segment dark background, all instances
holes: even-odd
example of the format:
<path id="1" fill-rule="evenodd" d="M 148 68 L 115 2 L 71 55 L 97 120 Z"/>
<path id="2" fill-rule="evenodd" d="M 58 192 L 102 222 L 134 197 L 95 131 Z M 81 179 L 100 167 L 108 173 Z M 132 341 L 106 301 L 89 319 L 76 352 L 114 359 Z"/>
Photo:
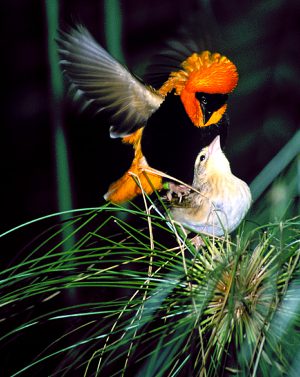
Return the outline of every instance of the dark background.
<path id="1" fill-rule="evenodd" d="M 298 0 L 243 1 L 213 0 L 154 0 L 148 1 L 120 0 L 121 16 L 116 18 L 116 29 L 121 26 L 122 49 L 127 66 L 136 73 L 141 75 L 154 54 L 158 52 L 164 42 L 177 35 L 180 28 L 193 29 L 199 27 L 197 34 L 209 43 L 208 47 L 228 56 L 237 66 L 240 77 L 238 87 L 229 98 L 229 115 L 231 121 L 226 149 L 234 173 L 250 183 L 272 158 L 280 151 L 299 129 L 300 107 L 300 48 L 300 4 Z M 48 58 L 48 25 L 45 2 L 41 0 L 11 0 L 1 2 L 2 72 L 2 114 L 0 147 L 1 175 L 1 212 L 0 231 L 4 231 L 27 221 L 60 210 L 57 196 L 56 155 L 53 121 L 53 113 L 57 111 L 61 114 L 62 126 L 67 140 L 72 204 L 74 208 L 97 206 L 104 202 L 102 197 L 110 182 L 122 174 L 129 162 L 120 154 L 122 149 L 119 140 L 110 140 L 108 133 L 108 124 L 102 119 L 93 117 L 88 112 L 82 114 L 67 96 L 54 106 L 50 75 L 51 65 Z M 63 26 L 78 22 L 83 23 L 103 46 L 108 47 L 105 31 L 108 22 L 103 0 L 60 0 L 59 5 L 59 24 Z M 9 247 L 2 247 L 2 256 L 11 261 L 19 250 L 15 245 L 24 244 L 22 237 L 31 240 L 37 233 L 36 228 L 27 228 L 21 233 L 12 233 L 9 239 Z M 13 366 L 19 345 L 12 342 L 12 349 L 3 355 Z M 31 344 L 27 351 L 43 340 L 38 329 L 30 337 Z M 42 230 L 48 225 L 41 223 Z"/>
<path id="2" fill-rule="evenodd" d="M 300 2 L 295 0 L 247 1 L 232 0 L 198 1 L 156 0 L 146 1 L 122 0 L 121 4 L 121 18 L 115 20 L 122 28 L 122 48 L 127 66 L 136 73 L 142 74 L 145 66 L 164 41 L 174 36 L 181 26 L 189 28 L 198 26 L 209 35 L 219 35 L 214 44 L 219 52 L 226 55 L 237 65 L 240 77 L 238 87 L 231 96 L 229 102 L 230 127 L 226 150 L 234 172 L 250 183 L 265 165 L 290 139 L 299 128 L 300 96 L 299 76 L 300 70 L 299 58 Z M 58 210 L 56 188 L 54 140 L 51 122 L 53 108 L 49 73 L 50 69 L 48 58 L 48 28 L 44 1 L 28 0 L 1 2 L 2 46 L 2 84 L 1 161 L 1 230 L 6 230 L 23 222 Z M 61 104 L 63 125 L 68 146 L 73 208 L 96 206 L 104 202 L 102 197 L 111 181 L 120 176 L 129 162 L 118 157 L 120 142 L 108 138 L 108 125 L 87 113 L 81 114 L 67 97 Z M 82 22 L 101 44 L 106 46 L 104 2 L 99 0 L 61 0 L 59 18 L 60 25 Z"/>

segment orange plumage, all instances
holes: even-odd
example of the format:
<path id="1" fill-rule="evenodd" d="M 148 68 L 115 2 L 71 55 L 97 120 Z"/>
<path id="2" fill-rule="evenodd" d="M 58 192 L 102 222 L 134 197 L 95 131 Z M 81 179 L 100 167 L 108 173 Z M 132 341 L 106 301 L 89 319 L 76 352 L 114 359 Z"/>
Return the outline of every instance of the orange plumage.
<path id="1" fill-rule="evenodd" d="M 87 106 L 93 104 L 98 106 L 98 111 L 110 110 L 112 125 L 110 131 L 111 137 L 121 137 L 124 143 L 128 143 L 133 146 L 135 154 L 130 169 L 118 180 L 111 184 L 104 199 L 119 203 L 129 200 L 141 193 L 141 188 L 136 183 L 136 179 L 146 193 L 151 193 L 153 188 L 158 190 L 162 188 L 162 178 L 155 174 L 149 173 L 146 177 L 144 169 L 150 167 L 142 150 L 142 141 L 143 131 L 149 119 L 160 107 L 168 95 L 174 94 L 179 96 L 189 119 L 195 127 L 204 129 L 210 126 L 226 123 L 225 115 L 227 94 L 231 92 L 237 84 L 238 76 L 235 65 L 228 59 L 218 53 L 211 53 L 207 51 L 200 53 L 194 53 L 181 63 L 179 69 L 170 73 L 169 77 L 163 85 L 157 90 L 143 83 L 112 57 L 98 44 L 84 27 L 80 25 L 68 32 L 61 32 L 58 42 L 60 48 L 61 64 L 66 75 L 77 90 L 76 97 L 84 96 Z M 214 96 L 219 96 L 217 102 Z M 203 95 L 199 100 L 198 95 Z"/>
<path id="2" fill-rule="evenodd" d="M 153 192 L 153 188 L 159 191 L 162 187 L 162 178 L 155 174 L 145 173 L 145 168 L 149 167 L 145 157 L 142 152 L 141 145 L 141 139 L 144 128 L 140 128 L 130 136 L 124 137 L 122 142 L 132 144 L 135 152 L 133 161 L 128 171 L 118 180 L 110 185 L 107 193 L 104 198 L 115 203 L 120 203 L 131 200 L 142 192 L 141 187 L 147 194 L 151 194 Z"/>
<path id="3" fill-rule="evenodd" d="M 235 65 L 228 59 L 218 53 L 212 53 L 205 51 L 200 54 L 194 53 L 181 64 L 182 69 L 171 73 L 169 79 L 162 86 L 159 90 L 160 93 L 165 95 L 175 88 L 175 94 L 179 95 L 187 113 L 195 126 L 200 127 L 204 127 L 216 123 L 220 120 L 226 109 L 226 105 L 223 105 L 216 116 L 207 123 L 203 123 L 203 114 L 199 102 L 195 96 L 195 92 L 200 92 L 212 94 L 226 94 L 231 92 L 236 87 L 238 80 L 238 74 Z"/>
<path id="4" fill-rule="evenodd" d="M 165 96 L 173 90 L 179 95 L 187 113 L 193 123 L 197 127 L 205 127 L 218 122 L 226 111 L 227 105 L 225 104 L 212 115 L 208 122 L 204 124 L 202 111 L 199 102 L 196 98 L 195 93 L 200 92 L 225 94 L 231 92 L 237 84 L 238 80 L 238 74 L 235 65 L 228 59 L 218 53 L 211 54 L 208 50 L 198 54 L 194 53 L 181 64 L 182 69 L 175 72 L 171 72 L 169 78 L 161 87 L 158 91 L 161 95 Z M 140 189 L 132 179 L 132 175 L 137 176 L 143 188 L 148 194 L 152 192 L 154 188 L 159 191 L 162 187 L 162 178 L 154 174 L 149 174 L 148 178 L 151 179 L 152 187 L 149 185 L 149 181 L 145 179 L 144 168 L 148 166 L 147 162 L 141 150 L 141 141 L 142 133 L 140 129 L 128 137 L 123 138 L 123 141 L 133 144 L 135 151 L 134 161 L 128 171 L 117 181 L 110 186 L 104 199 L 119 203 L 132 199 L 137 195 L 141 193 Z"/>

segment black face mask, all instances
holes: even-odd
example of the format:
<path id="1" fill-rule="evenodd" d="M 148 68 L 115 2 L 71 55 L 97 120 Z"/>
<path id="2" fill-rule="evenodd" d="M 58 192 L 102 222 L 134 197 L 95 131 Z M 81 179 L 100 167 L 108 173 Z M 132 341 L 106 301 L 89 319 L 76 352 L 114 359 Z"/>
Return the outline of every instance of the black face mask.
<path id="1" fill-rule="evenodd" d="M 201 92 L 197 92 L 195 95 L 199 102 L 203 113 L 204 120 L 204 124 L 207 123 L 213 113 L 214 112 L 223 106 L 226 102 L 228 98 L 228 94 L 209 94 Z"/>

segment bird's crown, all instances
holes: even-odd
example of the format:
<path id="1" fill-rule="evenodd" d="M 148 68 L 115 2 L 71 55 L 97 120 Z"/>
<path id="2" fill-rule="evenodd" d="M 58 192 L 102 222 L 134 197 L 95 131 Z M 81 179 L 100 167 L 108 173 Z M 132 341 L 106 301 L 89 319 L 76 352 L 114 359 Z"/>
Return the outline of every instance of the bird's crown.
<path id="1" fill-rule="evenodd" d="M 164 96 L 171 91 L 175 89 L 175 93 L 180 96 L 181 100 L 190 119 L 196 127 L 203 127 L 218 123 L 225 113 L 227 106 L 225 101 L 217 108 L 212 111 L 205 112 L 205 105 L 200 103 L 197 97 L 197 93 L 203 93 L 215 95 L 227 94 L 233 90 L 237 84 L 238 80 L 238 75 L 236 67 L 228 58 L 218 53 L 211 53 L 207 50 L 199 54 L 194 53 L 181 64 L 182 69 L 171 73 L 168 79 L 157 92 Z"/>
<path id="2" fill-rule="evenodd" d="M 176 94 L 180 95 L 184 89 L 185 89 L 191 92 L 202 92 L 216 94 L 226 94 L 231 92 L 236 87 L 238 80 L 238 75 L 236 67 L 228 58 L 218 53 L 212 53 L 208 51 L 204 51 L 200 54 L 194 53 L 184 61 L 181 64 L 182 69 L 171 73 L 168 79 L 159 90 L 161 94 L 165 95 L 172 90 L 175 89 Z"/>

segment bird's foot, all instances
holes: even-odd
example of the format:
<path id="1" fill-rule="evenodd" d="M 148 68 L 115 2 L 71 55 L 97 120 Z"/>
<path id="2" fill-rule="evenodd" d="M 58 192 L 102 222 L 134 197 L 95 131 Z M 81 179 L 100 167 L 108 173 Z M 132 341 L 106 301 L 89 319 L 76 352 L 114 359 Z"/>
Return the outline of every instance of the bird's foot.
<path id="1" fill-rule="evenodd" d="M 178 197 L 179 203 L 180 203 L 183 197 L 188 195 L 189 193 L 190 195 L 190 188 L 182 184 L 178 185 L 172 182 L 169 182 L 169 190 L 166 195 L 167 199 L 167 200 L 172 201 L 173 195 L 174 194 Z"/>
<path id="2" fill-rule="evenodd" d="M 197 250 L 201 249 L 199 248 L 201 247 L 205 245 L 205 244 L 202 238 L 200 237 L 202 236 L 197 235 L 196 236 L 192 238 L 189 240 L 196 249 Z"/>

